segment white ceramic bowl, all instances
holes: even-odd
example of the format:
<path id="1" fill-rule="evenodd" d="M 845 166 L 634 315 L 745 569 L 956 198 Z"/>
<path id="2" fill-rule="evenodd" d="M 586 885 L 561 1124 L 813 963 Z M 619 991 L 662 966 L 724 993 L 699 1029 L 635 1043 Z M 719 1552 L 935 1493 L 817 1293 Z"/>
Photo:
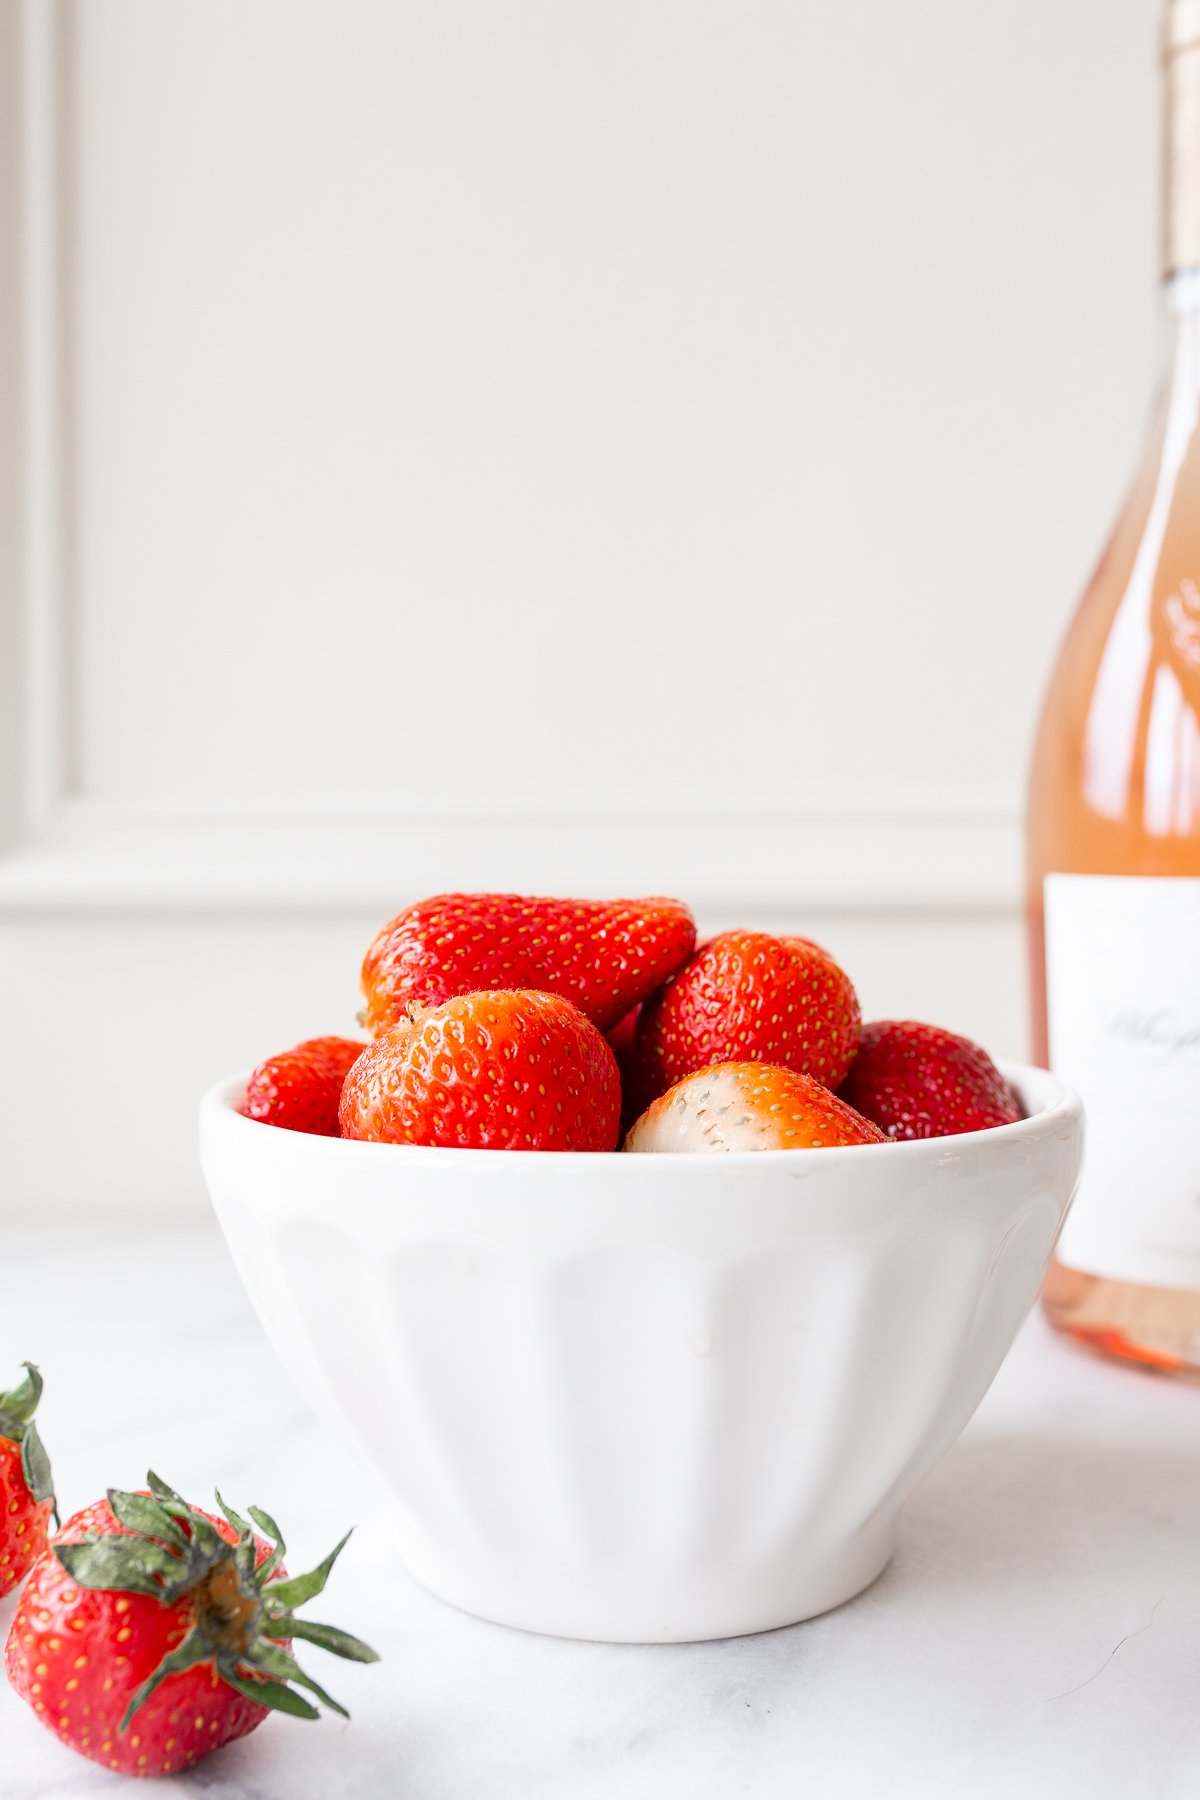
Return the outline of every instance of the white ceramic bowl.
<path id="1" fill-rule="evenodd" d="M 847 1600 L 885 1567 L 903 1499 L 953 1442 L 985 1393 L 1034 1297 L 1078 1178 L 1083 1130 L 1078 1099 L 1046 1072 L 1009 1067 L 1031 1117 L 994 1131 L 913 1143 L 765 1153 L 615 1156 L 400 1147 L 299 1135 L 241 1118 L 244 1079 L 216 1087 L 201 1105 L 204 1174 L 236 1262 L 267 1333 L 319 1415 L 346 1430 L 394 1496 L 398 1549 L 419 1581 L 468 1612 L 543 1632 L 616 1641 L 675 1641 L 746 1633 L 800 1620 Z"/>

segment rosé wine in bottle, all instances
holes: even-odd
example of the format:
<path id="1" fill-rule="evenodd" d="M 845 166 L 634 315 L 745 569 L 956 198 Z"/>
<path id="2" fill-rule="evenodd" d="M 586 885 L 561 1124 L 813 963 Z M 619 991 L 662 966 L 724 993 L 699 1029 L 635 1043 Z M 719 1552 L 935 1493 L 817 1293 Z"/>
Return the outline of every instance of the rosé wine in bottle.
<path id="1" fill-rule="evenodd" d="M 1166 90 L 1165 287 L 1171 337 L 1170 365 L 1141 467 L 1069 630 L 1045 701 L 1032 770 L 1029 810 L 1028 886 L 1036 1054 L 1080 1089 L 1087 1109 L 1088 1146 L 1082 1187 L 1062 1235 L 1042 1300 L 1051 1323 L 1094 1349 L 1165 1372 L 1200 1376 L 1200 0 L 1169 0 L 1164 35 Z"/>

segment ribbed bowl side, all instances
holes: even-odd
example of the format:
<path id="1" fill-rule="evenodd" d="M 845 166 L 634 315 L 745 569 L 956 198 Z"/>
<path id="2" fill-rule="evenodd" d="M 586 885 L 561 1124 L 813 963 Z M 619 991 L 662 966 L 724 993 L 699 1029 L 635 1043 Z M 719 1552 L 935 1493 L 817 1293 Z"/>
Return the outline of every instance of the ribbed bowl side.
<path id="1" fill-rule="evenodd" d="M 438 1592 L 483 1615 L 572 1635 L 650 1640 L 723 1635 L 801 1619 L 858 1591 L 886 1562 L 898 1507 L 975 1410 L 1032 1302 L 1079 1170 L 1079 1111 L 970 1141 L 683 1165 L 683 1159 L 496 1159 L 309 1142 L 240 1120 L 214 1104 L 206 1120 L 205 1161 L 213 1198 L 246 1286 L 274 1345 L 319 1414 L 352 1437 L 394 1497 L 399 1549 L 415 1573 Z"/>
<path id="2" fill-rule="evenodd" d="M 302 1222 L 268 1232 L 246 1277 L 274 1337 L 320 1411 L 340 1416 L 397 1499 L 406 1548 L 416 1563 L 511 1569 L 514 1580 L 669 1587 L 767 1573 L 781 1560 L 819 1563 L 869 1527 L 890 1521 L 905 1494 L 961 1427 L 989 1381 L 1031 1300 L 1057 1223 L 1057 1206 L 1033 1202 L 1001 1235 L 976 1219 L 876 1239 L 796 1239 L 714 1261 L 649 1243 L 609 1243 L 545 1257 L 479 1243 L 418 1241 L 382 1253 L 341 1226 Z M 331 1290 L 353 1298 L 353 1305 L 324 1305 Z"/>

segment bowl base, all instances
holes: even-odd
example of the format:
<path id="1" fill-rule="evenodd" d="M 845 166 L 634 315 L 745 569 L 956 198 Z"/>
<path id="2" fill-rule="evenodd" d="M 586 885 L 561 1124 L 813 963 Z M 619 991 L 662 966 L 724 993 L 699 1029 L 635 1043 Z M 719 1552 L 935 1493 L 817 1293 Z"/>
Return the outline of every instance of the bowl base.
<path id="1" fill-rule="evenodd" d="M 439 1555 L 435 1547 L 400 1544 L 408 1572 L 428 1591 L 462 1611 L 494 1623 L 551 1636 L 614 1643 L 664 1644 L 721 1639 L 783 1628 L 827 1612 L 857 1596 L 880 1577 L 894 1550 L 894 1526 L 891 1521 L 811 1560 L 798 1550 L 747 1570 L 714 1563 L 708 1576 L 699 1568 L 659 1578 L 622 1579 L 618 1572 L 571 1570 L 526 1564 L 502 1566 L 499 1556 L 485 1568 Z"/>

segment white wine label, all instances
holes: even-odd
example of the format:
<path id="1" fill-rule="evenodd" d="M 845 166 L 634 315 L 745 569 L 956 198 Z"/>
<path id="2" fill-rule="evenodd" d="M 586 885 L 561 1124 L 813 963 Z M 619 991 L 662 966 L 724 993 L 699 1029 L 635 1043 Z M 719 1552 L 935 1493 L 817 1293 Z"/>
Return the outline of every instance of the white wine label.
<path id="1" fill-rule="evenodd" d="M 1084 1272 L 1149 1285 L 1200 1290 L 1200 879 L 1051 874 L 1044 884 L 1050 1066 L 1081 1093 L 1086 1111 L 1086 1149 L 1082 1185 L 1058 1244 L 1062 1262 Z"/>

